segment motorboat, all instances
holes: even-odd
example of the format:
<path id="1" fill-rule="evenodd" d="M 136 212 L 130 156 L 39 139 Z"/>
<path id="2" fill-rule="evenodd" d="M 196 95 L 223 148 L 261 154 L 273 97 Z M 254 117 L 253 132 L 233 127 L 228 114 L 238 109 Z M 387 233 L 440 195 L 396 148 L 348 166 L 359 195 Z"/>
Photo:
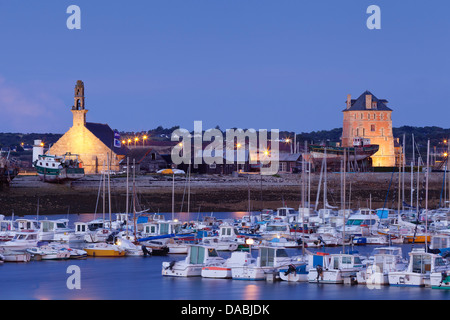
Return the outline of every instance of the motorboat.
<path id="1" fill-rule="evenodd" d="M 120 257 L 125 256 L 126 252 L 125 249 L 113 244 L 103 243 L 92 243 L 83 248 L 84 251 L 86 251 L 88 256 L 99 257 Z"/>
<path id="2" fill-rule="evenodd" d="M 302 247 L 302 239 L 300 238 L 295 240 L 293 239 L 289 239 L 282 237 L 276 237 L 270 240 L 264 240 L 262 241 L 262 245 L 277 247 L 288 248 L 298 248 Z"/>
<path id="3" fill-rule="evenodd" d="M 59 250 L 51 247 L 47 245 L 43 245 L 45 246 L 34 247 L 26 249 L 27 252 L 31 254 L 32 258 L 36 260 L 61 260 L 68 259 L 70 258 L 70 254 L 68 251 L 64 250 Z"/>
<path id="4" fill-rule="evenodd" d="M 4 249 L 0 250 L 0 255 L 4 256 L 3 257 L 3 261 L 8 262 L 28 262 L 31 260 L 31 256 L 28 252 L 20 250 L 11 250 L 3 248 Z"/>
<path id="5" fill-rule="evenodd" d="M 232 278 L 232 268 L 235 267 L 251 264 L 256 262 L 256 259 L 252 257 L 249 252 L 239 251 L 235 251 L 231 253 L 231 257 L 224 262 L 221 261 L 215 265 L 209 264 L 203 267 L 201 272 L 201 276 L 205 278 L 221 278 L 225 279 L 228 278 Z"/>
<path id="6" fill-rule="evenodd" d="M 47 246 L 53 249 L 61 251 L 69 254 L 69 258 L 72 259 L 82 259 L 87 257 L 87 252 L 84 250 L 76 248 L 69 247 L 67 244 L 53 242 L 47 245 Z"/>
<path id="7" fill-rule="evenodd" d="M 269 222 L 261 227 L 260 232 L 260 234 L 263 239 L 270 240 L 276 237 L 290 237 L 291 235 L 291 231 L 290 224 L 286 222 Z"/>
<path id="8" fill-rule="evenodd" d="M 365 267 L 359 255 L 343 253 L 331 254 L 319 252 L 309 256 L 309 264 L 310 268 L 308 272 L 308 281 L 311 283 L 330 283 L 335 284 L 344 283 L 345 279 L 350 279 L 351 282 L 356 281 L 356 274 Z"/>
<path id="9" fill-rule="evenodd" d="M 30 231 L 31 232 L 24 231 L 20 232 L 17 232 L 13 238 L 12 240 L 5 242 L 0 243 L 0 248 L 3 248 L 11 250 L 25 250 L 29 248 L 37 246 L 39 241 L 38 238 L 38 234 L 39 233 Z"/>
<path id="10" fill-rule="evenodd" d="M 241 266 L 236 266 L 232 267 L 232 280 L 265 280 L 268 274 L 275 274 L 279 268 L 284 268 L 292 264 L 298 264 L 299 262 L 297 257 L 290 257 L 287 253 L 285 248 L 281 248 L 266 246 L 260 246 L 258 249 L 258 256 L 255 260 L 249 261 L 245 264 Z"/>
<path id="11" fill-rule="evenodd" d="M 448 265 L 444 258 L 434 253 L 426 252 L 424 248 L 414 248 L 409 254 L 409 262 L 407 268 L 402 271 L 393 271 L 388 273 L 389 285 L 396 286 L 426 286 L 430 285 L 431 278 L 430 276 L 432 273 L 435 279 L 437 274 L 442 275 L 440 274 L 448 269 Z"/>
<path id="12" fill-rule="evenodd" d="M 236 241 L 221 240 L 218 236 L 212 236 L 214 237 L 203 237 L 201 243 L 205 245 L 213 247 L 218 251 L 236 251 L 239 245 Z"/>
<path id="13" fill-rule="evenodd" d="M 141 245 L 136 245 L 131 241 L 127 239 L 123 238 L 117 238 L 115 242 L 116 245 L 122 249 L 125 250 L 125 255 L 128 256 L 140 256 L 144 255 L 144 252 Z"/>
<path id="14" fill-rule="evenodd" d="M 202 272 L 202 269 L 204 266 L 221 264 L 225 262 L 225 259 L 219 256 L 215 248 L 209 246 L 201 245 L 190 245 L 187 256 L 184 260 L 177 261 L 163 262 L 162 265 L 162 276 L 186 277 L 190 277 L 201 276 Z"/>
<path id="15" fill-rule="evenodd" d="M 388 276 L 389 272 L 398 271 L 403 271 L 407 268 L 408 260 L 403 258 L 402 249 L 401 247 L 393 247 L 385 247 L 375 248 L 370 257 L 367 268 L 358 272 L 356 278 L 358 284 L 377 285 L 388 285 L 389 281 Z"/>

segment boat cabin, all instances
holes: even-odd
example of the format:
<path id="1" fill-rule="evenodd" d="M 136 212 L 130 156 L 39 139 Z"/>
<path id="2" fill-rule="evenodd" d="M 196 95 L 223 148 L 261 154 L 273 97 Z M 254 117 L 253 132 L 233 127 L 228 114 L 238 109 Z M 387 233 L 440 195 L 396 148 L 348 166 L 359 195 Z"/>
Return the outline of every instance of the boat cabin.
<path id="1" fill-rule="evenodd" d="M 75 229 L 75 234 L 82 234 L 86 233 L 89 229 L 88 228 L 88 224 L 84 222 L 76 222 L 74 223 Z"/>
<path id="2" fill-rule="evenodd" d="M 39 230 L 40 228 L 40 222 L 36 220 L 25 219 L 23 218 L 19 218 L 14 221 L 15 229 L 19 231 L 30 231 Z"/>
<path id="3" fill-rule="evenodd" d="M 219 239 L 222 240 L 235 240 L 239 234 L 236 229 L 232 226 L 226 223 L 225 223 L 221 225 L 219 229 Z"/>
<path id="4" fill-rule="evenodd" d="M 296 217 L 298 216 L 298 212 L 293 209 L 294 208 L 284 207 L 280 207 L 282 208 L 277 208 L 277 211 L 274 217 L 273 218 L 276 222 L 276 220 L 280 220 L 284 222 L 288 222 L 295 221 Z"/>
<path id="5" fill-rule="evenodd" d="M 214 248 L 206 246 L 195 245 L 191 245 L 188 249 L 188 254 L 186 258 L 186 263 L 191 264 L 205 264 L 209 260 L 213 259 L 214 261 L 217 257 L 218 260 L 222 260 L 224 258 L 220 258 L 217 252 Z"/>
<path id="6" fill-rule="evenodd" d="M 448 235 L 435 235 L 431 237 L 430 248 L 431 249 L 438 249 L 442 252 L 445 252 L 450 251 L 450 236 Z"/>
<path id="7" fill-rule="evenodd" d="M 276 248 L 272 247 L 260 246 L 258 250 L 257 266 L 262 267 L 275 267 L 279 265 L 281 261 L 286 261 L 291 259 L 284 248 Z"/>
<path id="8" fill-rule="evenodd" d="M 410 254 L 410 259 L 407 271 L 413 273 L 425 274 L 429 274 L 430 272 L 440 270 L 440 269 L 445 270 L 447 267 L 447 263 L 441 256 L 425 252 L 424 248 L 417 248 L 412 250 L 409 254 Z"/>
<path id="9" fill-rule="evenodd" d="M 153 221 L 146 223 L 142 223 L 141 226 L 142 229 L 141 233 L 143 237 L 156 236 L 174 234 L 180 233 L 182 227 L 182 223 L 176 220 L 161 220 L 157 221 Z"/>

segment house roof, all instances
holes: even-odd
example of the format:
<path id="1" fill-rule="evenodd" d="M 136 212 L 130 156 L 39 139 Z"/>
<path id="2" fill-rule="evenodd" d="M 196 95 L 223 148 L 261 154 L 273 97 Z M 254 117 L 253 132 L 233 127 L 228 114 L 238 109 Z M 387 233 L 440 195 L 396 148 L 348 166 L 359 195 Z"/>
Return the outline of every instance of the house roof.
<path id="1" fill-rule="evenodd" d="M 149 153 L 153 151 L 153 152 L 158 153 L 152 149 L 154 148 L 148 147 L 138 147 L 140 148 L 129 149 L 127 154 L 127 158 L 129 158 L 131 163 L 134 159 L 137 164 L 141 163 L 149 154 Z M 126 163 L 126 159 L 122 159 L 120 163 Z"/>
<path id="2" fill-rule="evenodd" d="M 357 99 L 351 99 L 351 104 L 350 108 L 347 109 L 347 108 L 342 111 L 356 111 L 371 110 L 388 111 L 393 111 L 385 105 L 389 102 L 388 101 L 384 99 L 379 99 L 375 96 L 369 91 L 366 91 L 360 95 Z M 376 108 L 367 109 L 366 106 L 366 95 L 372 95 L 372 102 L 376 102 Z"/>
<path id="3" fill-rule="evenodd" d="M 106 124 L 95 123 L 87 122 L 86 124 L 86 128 L 100 140 L 109 148 L 116 154 L 121 155 L 125 155 L 130 150 L 121 144 L 120 147 L 114 147 L 114 131 Z"/>
<path id="4" fill-rule="evenodd" d="M 291 162 L 295 162 L 299 160 L 301 158 L 302 154 L 303 153 L 279 153 L 279 161 Z"/>

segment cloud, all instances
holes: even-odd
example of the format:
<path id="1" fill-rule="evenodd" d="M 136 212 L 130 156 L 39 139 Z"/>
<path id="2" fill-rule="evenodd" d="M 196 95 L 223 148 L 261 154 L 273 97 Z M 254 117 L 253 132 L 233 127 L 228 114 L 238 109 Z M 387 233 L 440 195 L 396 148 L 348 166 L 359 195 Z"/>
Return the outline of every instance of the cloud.
<path id="1" fill-rule="evenodd" d="M 19 87 L 8 83 L 6 79 L 0 76 L 0 120 L 1 118 L 0 132 L 19 132 L 23 133 L 36 132 L 53 132 L 59 129 L 58 123 L 61 121 L 58 118 L 58 112 L 64 104 L 60 99 L 54 96 L 44 88 L 46 86 L 38 86 L 27 84 L 23 84 Z"/>

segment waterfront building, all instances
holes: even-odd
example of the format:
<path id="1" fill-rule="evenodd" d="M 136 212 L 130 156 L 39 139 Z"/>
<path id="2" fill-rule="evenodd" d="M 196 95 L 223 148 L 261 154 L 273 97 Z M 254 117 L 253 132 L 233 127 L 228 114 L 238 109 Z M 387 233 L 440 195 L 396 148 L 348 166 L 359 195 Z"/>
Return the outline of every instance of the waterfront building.
<path id="1" fill-rule="evenodd" d="M 394 145 L 394 140 L 392 126 L 392 109 L 387 107 L 388 101 L 384 99 L 379 99 L 370 92 L 366 91 L 356 99 L 351 99 L 351 95 L 347 95 L 346 109 L 343 110 L 343 122 L 342 147 L 353 147 L 354 138 L 370 139 L 370 144 L 379 145 L 379 149 L 372 157 L 372 167 L 391 167 L 396 165 L 396 157 Z"/>
<path id="2" fill-rule="evenodd" d="M 47 153 L 49 155 L 63 155 L 67 153 L 78 154 L 87 175 L 101 172 L 103 169 L 103 165 L 107 166 L 109 158 L 110 162 L 110 170 L 118 171 L 120 162 L 125 156 L 128 150 L 126 147 L 121 144 L 119 135 L 106 124 L 87 122 L 86 115 L 88 111 L 85 107 L 84 84 L 81 80 L 78 80 L 75 86 L 74 105 L 70 108 L 73 116 L 73 125 L 56 143 L 52 145 Z"/>

